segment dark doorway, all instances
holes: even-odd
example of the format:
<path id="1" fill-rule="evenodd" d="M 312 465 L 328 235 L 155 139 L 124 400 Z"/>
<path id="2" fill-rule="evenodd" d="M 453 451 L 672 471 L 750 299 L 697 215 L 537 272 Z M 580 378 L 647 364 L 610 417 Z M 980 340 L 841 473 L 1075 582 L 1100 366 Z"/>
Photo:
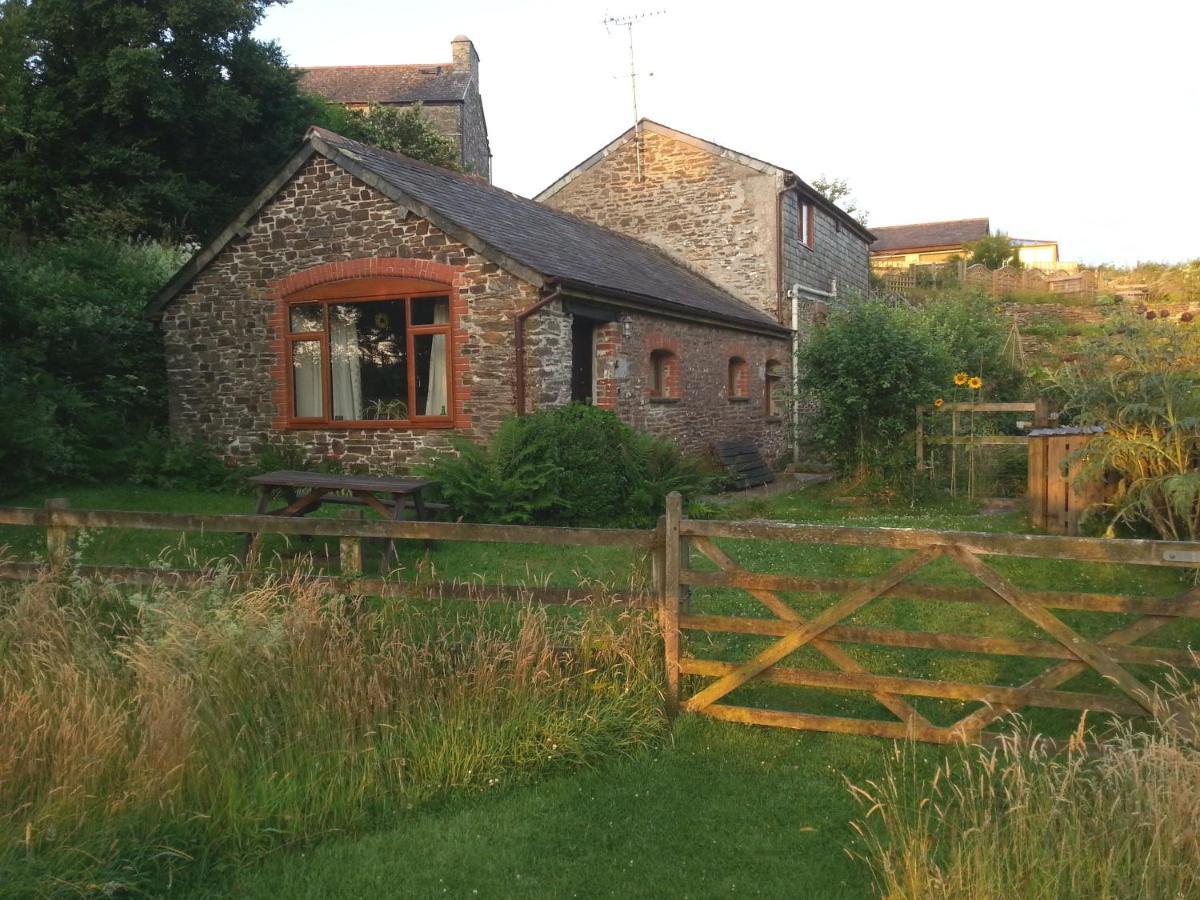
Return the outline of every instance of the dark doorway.
<path id="1" fill-rule="evenodd" d="M 572 317 L 571 401 L 588 403 L 592 403 L 594 378 L 594 334 L 596 325 L 594 321 L 576 315 Z"/>

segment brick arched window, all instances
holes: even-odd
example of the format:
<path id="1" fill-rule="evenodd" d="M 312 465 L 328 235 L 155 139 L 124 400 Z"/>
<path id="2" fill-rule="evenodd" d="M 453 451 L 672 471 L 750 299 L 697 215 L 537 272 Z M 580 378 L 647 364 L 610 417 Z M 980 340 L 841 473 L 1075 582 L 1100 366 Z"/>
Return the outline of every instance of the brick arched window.
<path id="1" fill-rule="evenodd" d="M 740 356 L 734 356 L 729 359 L 727 379 L 727 397 L 731 400 L 742 400 L 749 399 L 749 368 L 745 359 Z"/>
<path id="2" fill-rule="evenodd" d="M 279 298 L 286 423 L 295 427 L 428 428 L 453 426 L 454 357 L 452 315 L 453 286 L 427 278 L 370 273 L 363 277 L 335 270 L 333 279 L 305 285 L 287 284 L 276 287 Z"/>
<path id="3" fill-rule="evenodd" d="M 784 402 L 782 395 L 783 375 L 783 365 L 777 360 L 771 359 L 766 362 L 765 366 L 764 389 L 764 412 L 767 418 L 781 418 L 783 414 Z"/>
<path id="4" fill-rule="evenodd" d="M 655 349 L 650 355 L 650 375 L 649 394 L 652 399 L 665 400 L 673 400 L 680 398 L 679 379 L 679 361 L 675 353 L 666 349 Z"/>

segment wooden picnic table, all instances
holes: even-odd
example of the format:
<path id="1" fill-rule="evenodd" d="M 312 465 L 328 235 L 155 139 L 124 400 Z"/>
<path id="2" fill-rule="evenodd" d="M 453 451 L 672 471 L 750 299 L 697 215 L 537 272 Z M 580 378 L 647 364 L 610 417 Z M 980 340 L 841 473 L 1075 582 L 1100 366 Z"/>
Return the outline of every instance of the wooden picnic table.
<path id="1" fill-rule="evenodd" d="M 284 470 L 252 476 L 247 480 L 257 487 L 258 497 L 255 515 L 302 517 L 328 503 L 356 505 L 373 509 L 385 518 L 398 522 L 403 520 L 411 500 L 412 517 L 418 520 L 427 520 L 432 508 L 441 508 L 441 504 L 429 504 L 422 495 L 426 489 L 436 484 L 434 480 L 412 477 L 381 477 Z M 382 571 L 386 573 L 395 555 L 394 540 L 389 538 L 381 565 Z M 285 505 L 270 510 L 271 502 L 278 495 Z M 246 555 L 250 550 L 255 536 L 247 534 Z"/>

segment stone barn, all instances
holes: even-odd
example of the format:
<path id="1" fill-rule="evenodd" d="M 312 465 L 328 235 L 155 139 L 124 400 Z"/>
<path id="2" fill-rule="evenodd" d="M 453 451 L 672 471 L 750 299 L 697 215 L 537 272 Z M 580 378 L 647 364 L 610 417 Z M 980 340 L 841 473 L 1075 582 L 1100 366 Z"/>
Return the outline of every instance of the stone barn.
<path id="1" fill-rule="evenodd" d="M 743 301 L 689 265 L 625 234 L 461 175 L 312 128 L 298 151 L 232 223 L 188 262 L 150 304 L 149 313 L 161 326 L 166 351 L 171 429 L 178 438 L 203 442 L 231 462 L 247 462 L 269 446 L 296 446 L 311 460 L 330 458 L 380 474 L 401 470 L 456 434 L 485 440 L 507 416 L 578 400 L 613 410 L 630 425 L 667 437 L 687 451 L 702 453 L 722 437 L 750 437 L 769 458 L 781 454 L 785 445 L 784 388 L 791 334 L 771 313 Z"/>

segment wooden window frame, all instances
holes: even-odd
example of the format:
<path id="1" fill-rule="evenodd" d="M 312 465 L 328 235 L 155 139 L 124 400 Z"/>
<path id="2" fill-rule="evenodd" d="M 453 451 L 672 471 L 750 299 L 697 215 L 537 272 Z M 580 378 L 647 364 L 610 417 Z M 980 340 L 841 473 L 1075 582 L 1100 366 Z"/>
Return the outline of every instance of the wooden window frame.
<path id="1" fill-rule="evenodd" d="M 284 302 L 283 317 L 284 339 L 283 345 L 286 400 L 286 427 L 296 429 L 394 429 L 417 430 L 449 429 L 454 427 L 456 365 L 454 291 L 450 285 L 424 285 L 418 290 L 397 289 L 393 279 L 360 279 L 349 285 L 330 284 L 292 294 Z M 444 335 L 446 339 L 447 414 L 435 416 L 410 416 L 406 419 L 333 419 L 332 368 L 330 362 L 330 307 L 375 302 L 379 301 L 403 301 L 405 311 L 405 347 L 408 393 L 404 399 L 410 411 L 416 409 L 416 381 L 414 339 L 422 335 Z M 323 415 L 319 417 L 300 417 L 295 415 L 294 344 L 316 340 L 320 345 Z M 446 298 L 449 320 L 442 325 L 412 325 L 412 302 L 421 298 Z M 311 332 L 291 332 L 291 312 L 295 306 L 320 305 L 323 330 Z"/>
<path id="2" fill-rule="evenodd" d="M 798 232 L 797 236 L 800 244 L 810 250 L 815 250 L 815 204 L 810 200 L 798 194 Z"/>
<path id="3" fill-rule="evenodd" d="M 651 370 L 648 394 L 651 402 L 660 403 L 676 402 L 681 398 L 679 360 L 678 353 L 668 348 L 661 347 L 652 350 L 649 356 Z"/>
<path id="4" fill-rule="evenodd" d="M 783 384 L 782 364 L 777 360 L 772 359 L 767 361 L 764 367 L 764 417 L 769 421 L 781 421 L 783 417 L 781 412 L 776 406 L 775 391 Z"/>
<path id="5" fill-rule="evenodd" d="M 729 357 L 727 364 L 727 383 L 726 390 L 728 401 L 748 401 L 751 395 L 750 388 L 750 378 L 749 365 L 745 358 L 739 355 Z M 745 385 L 739 385 L 739 381 L 743 381 Z"/>

